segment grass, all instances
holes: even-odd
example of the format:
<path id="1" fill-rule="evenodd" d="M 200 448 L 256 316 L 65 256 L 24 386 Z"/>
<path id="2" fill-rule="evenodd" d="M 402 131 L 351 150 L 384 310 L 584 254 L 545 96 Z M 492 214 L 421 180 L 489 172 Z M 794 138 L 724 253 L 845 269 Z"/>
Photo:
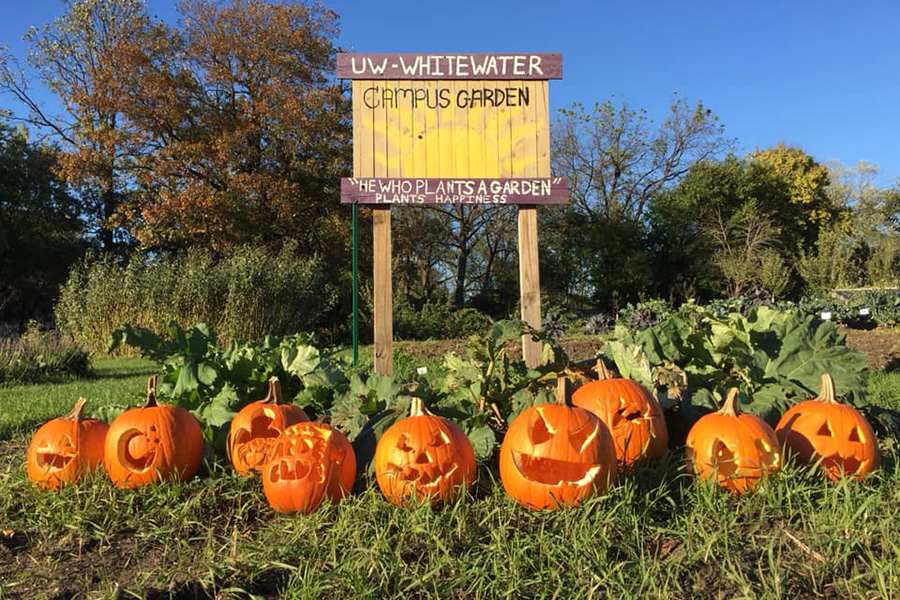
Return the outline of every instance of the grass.
<path id="1" fill-rule="evenodd" d="M 18 433 L 31 433 L 43 422 L 67 413 L 80 395 L 89 401 L 85 412 L 86 416 L 102 416 L 102 406 L 136 405 L 145 396 L 147 377 L 155 371 L 157 365 L 149 360 L 126 358 L 112 358 L 93 361 L 93 376 L 89 378 L 69 380 L 51 385 L 40 385 L 22 384 L 0 386 L 0 440 L 6 439 Z"/>
<path id="2" fill-rule="evenodd" d="M 438 512 L 424 506 L 401 508 L 387 503 L 373 486 L 310 516 L 279 516 L 267 506 L 258 479 L 241 479 L 221 465 L 187 483 L 134 490 L 116 490 L 100 472 L 80 484 L 52 494 L 31 487 L 24 473 L 24 452 L 36 422 L 69 408 L 77 393 L 96 400 L 97 406 L 140 400 L 152 363 L 122 360 L 96 363 L 100 376 L 59 392 L 60 386 L 24 386 L 0 390 L 0 599 L 113 598 L 286 598 L 785 598 L 890 598 L 900 594 L 900 482 L 892 443 L 885 446 L 884 469 L 865 483 L 828 483 L 819 473 L 790 465 L 766 481 L 759 492 L 739 499 L 685 478 L 677 454 L 657 466 L 622 477 L 609 492 L 577 509 L 540 513 L 523 510 L 507 497 L 491 471 L 484 469 L 472 494 Z M 869 383 L 884 391 L 897 387 L 900 376 L 886 375 Z M 24 414 L 9 416 L 9 402 Z"/>

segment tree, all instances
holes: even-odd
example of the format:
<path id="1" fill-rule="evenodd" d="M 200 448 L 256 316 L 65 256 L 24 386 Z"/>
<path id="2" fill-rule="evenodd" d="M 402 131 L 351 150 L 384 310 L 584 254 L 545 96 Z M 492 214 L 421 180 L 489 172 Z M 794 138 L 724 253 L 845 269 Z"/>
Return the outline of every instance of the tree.
<path id="1" fill-rule="evenodd" d="M 786 261 L 785 273 L 791 273 L 791 262 L 785 258 L 785 249 L 793 246 L 793 239 L 784 237 L 775 224 L 784 221 L 782 211 L 791 207 L 789 185 L 769 166 L 730 155 L 720 161 L 705 161 L 695 164 L 677 187 L 653 199 L 649 208 L 650 246 L 655 269 L 654 280 L 659 287 L 658 293 L 685 299 L 696 296 L 705 299 L 723 294 L 738 294 L 754 286 L 761 286 L 765 266 L 769 266 L 776 257 Z"/>
<path id="2" fill-rule="evenodd" d="M 130 207 L 141 222 L 137 234 L 144 246 L 173 249 L 199 243 L 218 249 L 246 242 L 272 243 L 288 237 L 298 239 L 305 252 L 344 253 L 348 219 L 339 210 L 337 179 L 349 170 L 350 148 L 349 103 L 333 79 L 338 16 L 318 5 L 312 6 L 236 0 L 224 5 L 205 0 L 192 0 L 180 5 L 184 29 L 169 29 L 148 44 L 129 46 L 128 92 L 122 110 L 148 138 L 150 151 L 140 157 L 138 165 L 142 193 Z"/>
<path id="3" fill-rule="evenodd" d="M 548 288 L 564 304 L 590 302 L 610 305 L 622 301 L 635 300 L 651 287 L 651 263 L 644 244 L 647 233 L 646 209 L 652 199 L 677 183 L 694 163 L 716 157 L 732 146 L 716 116 L 700 102 L 692 106 L 684 99 L 676 99 L 671 105 L 668 117 L 657 127 L 644 110 L 634 110 L 626 104 L 616 107 L 609 101 L 595 105 L 590 113 L 579 103 L 561 113 L 551 132 L 552 165 L 554 174 L 568 176 L 571 202 L 567 207 L 541 211 L 542 273 L 549 273 Z"/>
<path id="4" fill-rule="evenodd" d="M 600 215 L 608 219 L 625 219 L 640 221 L 649 200 L 677 181 L 696 162 L 713 158 L 730 149 L 734 142 L 726 138 L 716 116 L 700 102 L 692 107 L 683 99 L 676 99 L 670 108 L 670 114 L 655 131 L 645 111 L 631 109 L 626 103 L 617 108 L 609 101 L 596 105 L 589 114 L 581 104 L 574 104 L 571 109 L 561 111 L 561 117 L 554 125 L 551 138 L 554 174 L 569 177 L 571 200 L 575 211 L 590 216 Z"/>
<path id="5" fill-rule="evenodd" d="M 900 275 L 900 222 L 897 217 L 900 206 L 900 189 L 879 187 L 876 183 L 879 168 L 867 161 L 861 161 L 854 167 L 845 167 L 834 161 L 828 165 L 830 184 L 828 194 L 832 205 L 843 209 L 846 217 L 839 222 L 840 226 L 836 233 L 844 238 L 840 242 L 850 248 L 849 259 L 860 283 L 873 286 L 891 286 L 896 284 Z M 808 261 L 824 253 L 820 252 L 808 255 Z M 811 285 L 821 285 L 811 281 Z"/>
<path id="6" fill-rule="evenodd" d="M 83 205 L 89 235 L 103 251 L 125 254 L 130 242 L 127 228 L 117 226 L 114 220 L 117 210 L 130 192 L 129 173 L 138 150 L 140 136 L 121 112 L 119 102 L 125 95 L 121 75 L 129 68 L 122 61 L 122 48 L 125 42 L 142 45 L 154 29 L 142 0 L 66 0 L 67 13 L 40 29 L 33 27 L 25 37 L 32 47 L 28 60 L 44 87 L 59 97 L 62 114 L 50 114 L 38 101 L 28 86 L 28 79 L 15 58 L 7 54 L 0 56 L 0 90 L 10 93 L 24 105 L 28 112 L 27 121 L 53 137 L 60 145 L 59 167 L 62 177 L 77 193 Z"/>
<path id="7" fill-rule="evenodd" d="M 840 207 L 833 204 L 828 193 L 830 182 L 828 169 L 802 150 L 779 143 L 773 148 L 758 150 L 749 156 L 752 161 L 767 166 L 785 182 L 789 190 L 789 200 L 787 204 L 779 207 L 779 219 L 776 225 L 776 231 L 786 240 L 791 239 L 795 245 L 794 252 L 804 247 L 809 248 L 814 245 L 818 237 L 820 229 L 831 224 L 840 216 Z"/>
<path id="8" fill-rule="evenodd" d="M 30 318 L 47 319 L 52 313 L 52 305 L 72 263 L 78 260 L 83 251 L 79 205 L 67 192 L 65 184 L 56 175 L 57 153 L 55 148 L 30 142 L 23 129 L 13 129 L 0 123 L 0 322 L 23 321 Z"/>

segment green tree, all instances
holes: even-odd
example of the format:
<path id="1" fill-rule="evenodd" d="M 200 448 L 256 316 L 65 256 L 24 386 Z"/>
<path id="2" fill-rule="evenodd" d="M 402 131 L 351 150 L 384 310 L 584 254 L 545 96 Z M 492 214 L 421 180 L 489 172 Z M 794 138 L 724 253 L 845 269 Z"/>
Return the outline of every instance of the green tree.
<path id="1" fill-rule="evenodd" d="M 716 116 L 700 102 L 692 105 L 683 99 L 676 99 L 671 106 L 668 116 L 657 126 L 643 110 L 634 110 L 626 104 L 616 107 L 609 101 L 597 104 L 589 111 L 579 104 L 561 112 L 551 131 L 552 168 L 555 174 L 568 176 L 571 202 L 569 206 L 541 211 L 542 279 L 555 301 L 562 304 L 601 303 L 606 304 L 635 299 L 651 288 L 650 259 L 644 247 L 647 223 L 646 212 L 651 199 L 677 183 L 694 163 L 716 157 L 730 148 L 733 142 L 726 138 Z"/>
<path id="2" fill-rule="evenodd" d="M 0 124 L 0 322 L 21 322 L 29 318 L 46 319 L 52 315 L 52 306 L 61 284 L 65 282 L 70 265 L 78 260 L 84 249 L 79 205 L 67 191 L 65 184 L 56 175 L 57 153 L 55 148 L 30 142 L 24 130 L 11 128 L 5 124 Z"/>
<path id="3" fill-rule="evenodd" d="M 832 204 L 842 208 L 849 217 L 841 222 L 840 233 L 846 238 L 842 243 L 853 248 L 849 259 L 856 274 L 855 278 L 860 284 L 874 286 L 889 286 L 896 285 L 900 276 L 900 224 L 897 217 L 900 206 L 900 189 L 880 187 L 876 182 L 879 170 L 877 166 L 861 160 L 856 166 L 847 168 L 834 161 L 828 165 L 831 182 L 828 192 Z"/>
<path id="4" fill-rule="evenodd" d="M 654 280 L 660 287 L 657 293 L 684 300 L 691 297 L 707 298 L 740 293 L 752 287 L 776 283 L 782 291 L 787 285 L 772 278 L 772 265 L 780 260 L 786 263 L 785 272 L 790 272 L 792 262 L 786 249 L 793 243 L 776 224 L 783 220 L 782 209 L 791 206 L 789 185 L 769 166 L 730 155 L 721 161 L 705 161 L 695 164 L 677 187 L 652 199 L 648 215 L 650 244 L 655 269 Z"/>
<path id="5" fill-rule="evenodd" d="M 754 152 L 749 157 L 751 161 L 767 166 L 788 186 L 789 198 L 787 205 L 779 206 L 776 230 L 784 241 L 792 243 L 795 251 L 814 245 L 822 228 L 830 225 L 841 217 L 840 206 L 835 206 L 829 196 L 830 178 L 827 167 L 818 163 L 814 158 L 798 148 L 779 143 L 775 147 Z"/>

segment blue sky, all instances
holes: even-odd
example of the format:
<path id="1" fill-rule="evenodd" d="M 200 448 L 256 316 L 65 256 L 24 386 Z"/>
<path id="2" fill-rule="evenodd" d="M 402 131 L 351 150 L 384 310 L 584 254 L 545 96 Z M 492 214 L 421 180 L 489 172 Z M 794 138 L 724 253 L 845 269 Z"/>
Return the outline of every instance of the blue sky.
<path id="1" fill-rule="evenodd" d="M 880 0 L 866 2 L 765 0 L 747 1 L 611 1 L 459 0 L 441 3 L 424 0 L 324 0 L 325 5 L 339 13 L 342 31 L 338 41 L 343 50 L 361 52 L 562 52 L 564 79 L 550 82 L 551 111 L 579 102 L 587 106 L 607 100 L 646 109 L 653 120 L 663 120 L 674 93 L 692 102 L 700 100 L 719 117 L 729 137 L 736 138 L 741 154 L 782 142 L 802 148 L 821 162 L 836 160 L 849 167 L 864 159 L 880 166 L 879 185 L 896 185 L 900 179 L 900 56 L 900 1 Z M 5 1 L 0 40 L 22 58 L 26 51 L 20 40 L 30 24 L 40 25 L 63 12 L 64 4 L 55 0 Z M 150 13 L 174 23 L 176 17 L 173 0 L 147 0 Z M 0 106 L 11 106 L 7 100 L 0 98 Z"/>

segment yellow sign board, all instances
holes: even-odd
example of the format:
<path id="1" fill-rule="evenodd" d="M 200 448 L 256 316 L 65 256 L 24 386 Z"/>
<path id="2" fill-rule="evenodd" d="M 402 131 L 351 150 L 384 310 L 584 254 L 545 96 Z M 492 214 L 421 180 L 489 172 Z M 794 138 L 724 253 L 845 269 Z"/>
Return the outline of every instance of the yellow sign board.
<path id="1" fill-rule="evenodd" d="M 547 81 L 511 80 L 494 81 L 454 80 L 354 80 L 352 91 L 354 123 L 354 174 L 358 176 L 450 178 L 502 178 L 539 176 L 539 164 L 545 163 L 549 156 L 549 114 Z"/>

